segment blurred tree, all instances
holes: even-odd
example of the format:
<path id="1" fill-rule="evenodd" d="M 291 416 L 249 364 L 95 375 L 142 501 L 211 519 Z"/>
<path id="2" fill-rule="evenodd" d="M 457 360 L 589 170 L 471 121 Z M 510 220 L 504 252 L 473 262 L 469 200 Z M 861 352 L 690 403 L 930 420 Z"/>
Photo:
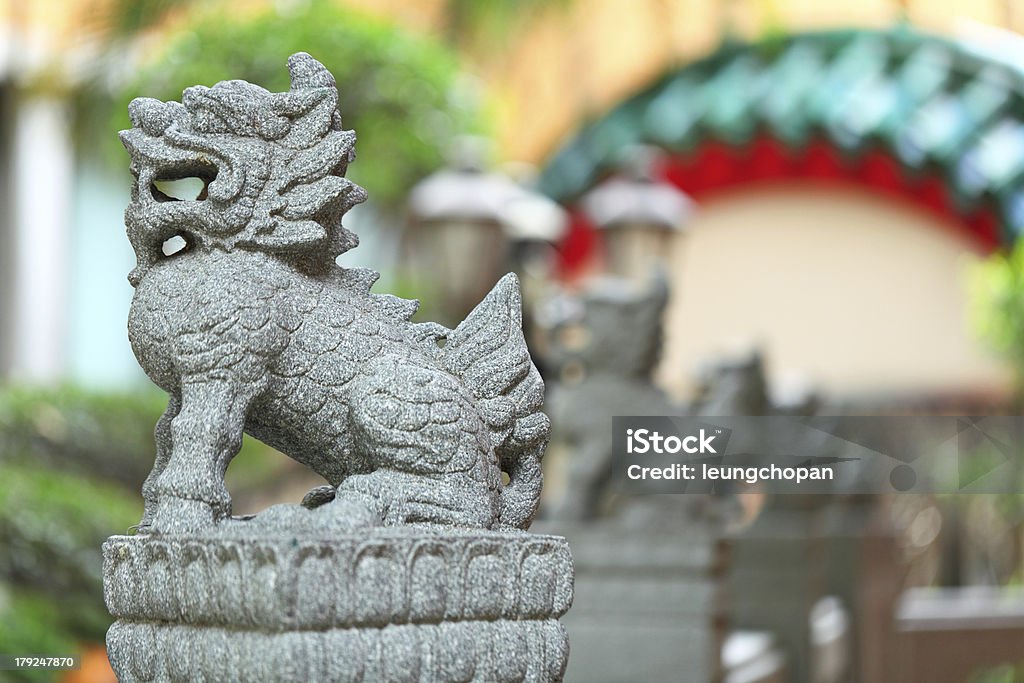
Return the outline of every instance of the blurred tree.
<path id="1" fill-rule="evenodd" d="M 152 463 L 153 453 L 153 427 L 167 400 L 156 390 L 145 393 L 96 394 L 70 387 L 58 390 L 31 388 L 8 388 L 0 393 L 0 466 L 13 462 L 110 480 L 137 492 Z"/>
<path id="2" fill-rule="evenodd" d="M 1019 241 L 1009 253 L 997 252 L 971 270 L 969 280 L 974 322 L 981 335 L 996 349 L 1008 358 L 1017 374 L 1018 390 L 1018 403 L 1024 390 L 1024 242 Z"/>
<path id="3" fill-rule="evenodd" d="M 99 4 L 94 2 L 95 9 L 99 11 L 109 24 L 107 28 L 112 34 L 122 36 L 131 36 L 160 24 L 170 14 L 175 11 L 185 9 L 197 0 L 114 0 L 107 2 L 100 0 Z"/>
<path id="4" fill-rule="evenodd" d="M 162 49 L 110 95 L 100 84 L 85 89 L 81 106 L 84 115 L 81 138 L 86 142 L 99 138 L 115 140 L 114 131 L 130 127 L 126 104 L 137 95 L 177 101 L 186 87 L 197 84 L 210 85 L 225 79 L 245 79 L 274 91 L 288 90 L 287 57 L 298 50 L 311 53 L 334 73 L 341 93 L 341 110 L 346 127 L 357 130 L 359 161 L 351 167 L 351 178 L 368 188 L 373 199 L 384 204 L 397 204 L 414 182 L 438 167 L 455 134 L 481 131 L 481 117 L 475 95 L 465 87 L 455 54 L 436 41 L 408 33 L 392 25 L 325 0 L 279 3 L 253 13 L 239 13 L 223 3 L 199 5 L 188 0 L 164 0 L 154 3 L 121 2 L 123 17 L 111 23 L 129 34 L 158 23 L 172 8 L 178 15 Z M 115 158 L 124 164 L 119 150 Z"/>
<path id="5" fill-rule="evenodd" d="M 1024 680 L 1024 661 L 1020 664 L 1015 666 L 1011 664 L 1001 666 L 988 670 L 976 673 L 967 683 L 1019 683 Z"/>
<path id="6" fill-rule="evenodd" d="M 82 643 L 102 643 L 111 619 L 103 605 L 100 546 L 110 534 L 127 533 L 143 512 L 139 488 L 154 459 L 153 427 L 167 400 L 158 390 L 103 395 L 65 386 L 61 389 L 7 388 L 0 390 L 0 624 L 0 649 L 8 653 L 73 654 Z M 280 466 L 286 459 L 253 439 L 246 439 L 242 451 L 229 470 L 229 490 L 266 488 L 280 480 Z M 55 672 L 0 672 L 0 681 L 53 681 Z"/>
<path id="7" fill-rule="evenodd" d="M 1008 358 L 1015 374 L 1016 392 L 1009 414 L 1019 414 L 1024 402 L 1024 241 L 1018 240 L 1009 253 L 997 252 L 971 270 L 968 281 L 975 327 L 989 343 Z M 1012 581 L 1020 583 L 1024 575 L 1024 494 L 1019 493 L 1024 482 L 1024 458 L 1018 457 L 1013 462 L 1015 472 L 1007 483 L 1010 493 L 1000 497 L 995 504 L 1012 529 L 1005 540 L 1010 549 L 1010 561 L 1014 574 Z"/>
<path id="8" fill-rule="evenodd" d="M 166 395 L 156 389 L 115 393 L 99 393 L 66 386 L 56 389 L 7 387 L 0 392 L 0 467 L 13 464 L 94 478 L 120 485 L 138 499 L 142 481 L 148 473 L 155 457 L 153 429 L 167 402 Z M 255 440 L 246 438 L 242 451 L 232 464 L 229 473 L 231 487 L 241 489 L 260 485 L 272 480 L 278 473 L 275 451 Z"/>
<path id="9" fill-rule="evenodd" d="M 141 501 L 120 486 L 103 480 L 62 473 L 37 465 L 0 462 L 0 545 L 0 640 L 6 653 L 73 655 L 82 642 L 102 642 L 111 620 L 103 604 L 100 546 L 110 533 L 124 533 L 141 515 Z M 13 681 L 52 680 L 54 672 L 6 671 L 0 679 Z"/>

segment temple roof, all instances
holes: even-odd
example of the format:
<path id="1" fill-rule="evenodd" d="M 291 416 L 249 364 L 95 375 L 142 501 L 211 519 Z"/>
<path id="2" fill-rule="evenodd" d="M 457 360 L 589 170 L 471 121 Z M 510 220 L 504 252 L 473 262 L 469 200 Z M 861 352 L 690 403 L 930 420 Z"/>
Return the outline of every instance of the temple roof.
<path id="1" fill-rule="evenodd" d="M 927 175 L 940 177 L 950 198 L 950 211 L 967 217 L 984 207 L 994 211 L 1000 243 L 1011 243 L 1024 228 L 1024 63 L 1008 60 L 988 46 L 928 35 L 902 25 L 891 30 L 849 30 L 775 36 L 755 43 L 727 44 L 705 58 L 669 72 L 652 85 L 583 127 L 551 160 L 541 176 L 541 189 L 559 201 L 572 202 L 616 166 L 627 147 L 650 143 L 685 157 L 710 141 L 740 150 L 766 137 L 795 152 L 824 141 L 844 161 L 853 164 L 870 152 L 881 152 L 898 163 L 906 183 Z"/>

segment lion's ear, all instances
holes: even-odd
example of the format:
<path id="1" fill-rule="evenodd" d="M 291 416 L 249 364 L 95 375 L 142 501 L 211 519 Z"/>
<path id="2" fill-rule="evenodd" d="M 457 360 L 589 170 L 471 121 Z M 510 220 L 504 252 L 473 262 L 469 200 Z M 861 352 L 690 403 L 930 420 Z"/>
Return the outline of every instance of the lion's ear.
<path id="1" fill-rule="evenodd" d="M 309 147 L 322 138 L 330 130 L 340 130 L 340 114 L 337 109 L 338 101 L 338 93 L 335 79 L 329 70 L 307 53 L 301 52 L 292 55 L 287 62 L 291 81 L 291 87 L 288 100 L 291 105 L 298 104 L 303 99 L 307 100 L 300 116 L 294 118 L 292 128 L 284 142 L 288 146 L 298 149 Z"/>

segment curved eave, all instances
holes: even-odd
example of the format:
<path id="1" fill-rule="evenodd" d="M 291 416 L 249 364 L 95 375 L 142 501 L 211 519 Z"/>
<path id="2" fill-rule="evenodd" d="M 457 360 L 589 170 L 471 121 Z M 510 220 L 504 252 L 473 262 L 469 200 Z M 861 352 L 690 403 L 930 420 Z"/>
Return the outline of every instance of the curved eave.
<path id="1" fill-rule="evenodd" d="M 887 31 L 852 30 L 788 35 L 748 44 L 729 44 L 703 59 L 671 72 L 585 127 L 554 156 L 541 175 L 541 190 L 563 203 L 571 203 L 615 166 L 625 146 L 651 143 L 669 151 L 677 165 L 688 163 L 712 147 L 737 151 L 736 160 L 768 139 L 795 159 L 812 154 L 823 144 L 833 150 L 840 168 L 863 177 L 865 164 L 874 163 L 880 155 L 893 161 L 908 197 L 939 182 L 948 196 L 949 212 L 971 220 L 980 210 L 995 214 L 997 242 L 1011 244 L 1024 228 L 1024 69 L 985 53 L 978 47 L 900 27 Z"/>

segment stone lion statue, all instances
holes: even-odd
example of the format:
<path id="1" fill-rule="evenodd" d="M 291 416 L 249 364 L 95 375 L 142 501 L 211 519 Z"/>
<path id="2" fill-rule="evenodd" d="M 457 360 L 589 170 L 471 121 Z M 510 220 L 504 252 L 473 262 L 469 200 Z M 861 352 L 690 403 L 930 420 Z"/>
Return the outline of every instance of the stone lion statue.
<path id="1" fill-rule="evenodd" d="M 326 477 L 336 498 L 357 500 L 383 525 L 421 524 L 486 528 L 528 528 L 542 487 L 540 461 L 549 435 L 549 420 L 540 410 L 545 390 L 522 337 L 519 282 L 508 274 L 455 329 L 410 320 L 419 302 L 369 292 L 379 275 L 371 270 L 339 267 L 335 257 L 357 245 L 359 239 L 341 225 L 342 215 L 367 195 L 343 176 L 354 157 L 355 134 L 342 129 L 336 85 L 332 73 L 305 52 L 290 57 L 291 90 L 280 94 L 237 80 L 185 89 L 181 103 L 138 98 L 129 105 L 133 127 L 121 133 L 135 180 L 125 222 L 138 262 L 128 278 L 135 289 L 128 330 L 136 357 L 151 379 L 171 396 L 156 430 L 158 451 L 154 468 L 144 484 L 145 511 L 140 531 L 189 531 L 218 523 L 230 516 L 230 497 L 224 485 L 224 471 L 239 449 L 244 431 Z M 160 191 L 157 183 L 187 177 L 202 178 L 205 187 L 195 200 L 176 200 Z M 169 256 L 163 248 L 172 237 L 185 246 Z"/>

